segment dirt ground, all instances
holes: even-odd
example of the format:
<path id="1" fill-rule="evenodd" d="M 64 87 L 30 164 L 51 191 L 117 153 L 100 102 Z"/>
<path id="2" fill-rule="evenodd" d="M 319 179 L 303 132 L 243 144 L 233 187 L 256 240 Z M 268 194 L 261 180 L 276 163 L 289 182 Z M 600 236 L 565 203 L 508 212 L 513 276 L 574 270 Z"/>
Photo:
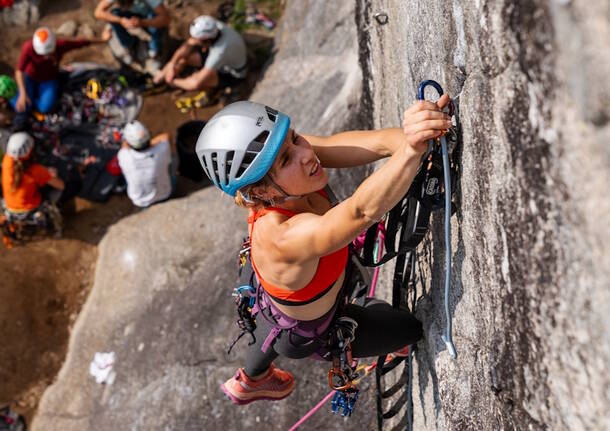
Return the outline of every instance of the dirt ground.
<path id="1" fill-rule="evenodd" d="M 64 216 L 64 236 L 60 239 L 44 238 L 8 250 L 0 244 L 0 324 L 2 339 L 0 346 L 0 406 L 10 404 L 30 422 L 44 391 L 53 381 L 65 358 L 71 328 L 93 284 L 93 276 L 97 255 L 97 245 L 110 225 L 123 218 L 138 211 L 125 195 L 114 195 L 107 203 L 99 204 L 77 199 L 74 211 Z M 191 119 L 193 114 L 181 114 L 174 105 L 177 94 L 167 92 L 146 98 L 139 118 L 155 133 L 166 131 L 173 133 L 180 124 Z M 52 0 L 42 11 L 41 24 L 57 29 L 66 20 L 76 20 L 79 24 L 88 23 L 98 36 L 104 26 L 93 19 L 93 9 L 97 0 Z M 0 73 L 12 73 L 12 65 L 16 65 L 21 44 L 30 37 L 36 26 L 23 28 L 15 27 L 3 29 L 0 41 Z M 169 32 L 175 39 L 186 36 L 189 21 L 199 14 L 215 12 L 218 1 L 182 1 L 183 6 L 171 9 L 173 21 Z M 63 63 L 74 61 L 94 61 L 107 64 L 115 64 L 107 46 L 98 45 L 70 53 L 64 58 Z M 176 197 L 185 196 L 203 186 L 179 176 Z M 208 119 L 222 106 L 216 105 L 196 112 L 196 119 Z M 253 37 L 270 41 L 273 35 L 264 32 Z M 253 86 L 260 71 L 254 70 L 248 84 Z"/>

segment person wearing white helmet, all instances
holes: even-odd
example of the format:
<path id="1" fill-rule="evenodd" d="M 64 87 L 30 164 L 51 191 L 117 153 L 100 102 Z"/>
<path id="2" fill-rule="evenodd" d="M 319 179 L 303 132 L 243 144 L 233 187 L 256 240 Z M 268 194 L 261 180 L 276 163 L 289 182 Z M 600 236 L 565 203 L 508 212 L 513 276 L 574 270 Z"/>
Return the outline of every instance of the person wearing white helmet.
<path id="1" fill-rule="evenodd" d="M 355 323 L 350 353 L 356 358 L 388 354 L 406 356 L 409 346 L 422 338 L 422 324 L 410 313 L 395 309 L 383 301 L 373 300 L 362 306 L 345 302 L 349 291 L 354 288 L 358 273 L 351 259 L 350 243 L 362 232 L 377 222 L 402 199 L 411 186 L 430 139 L 438 137 L 451 126 L 450 117 L 441 111 L 450 101 L 445 94 L 436 102 L 417 102 L 403 113 L 403 128 L 345 132 L 326 137 L 297 134 L 288 116 L 265 105 L 247 101 L 237 102 L 227 106 L 208 121 L 198 138 L 196 153 L 204 171 L 216 187 L 249 211 L 249 259 L 260 287 L 257 292 L 253 339 L 246 356 L 245 365 L 220 387 L 235 404 L 245 404 L 261 399 L 281 399 L 289 395 L 295 386 L 292 374 L 274 367 L 273 362 L 279 355 L 295 359 L 307 357 L 315 353 L 327 358 L 326 346 L 338 318 Z M 353 194 L 340 203 L 334 203 L 328 184 L 327 168 L 348 168 L 368 164 L 384 158 L 389 159 L 359 186 Z"/>
<path id="2" fill-rule="evenodd" d="M 21 52 L 15 72 L 15 78 L 18 89 L 17 95 L 10 101 L 16 112 L 21 113 L 34 109 L 41 113 L 47 113 L 51 111 L 55 104 L 58 97 L 58 85 L 57 78 L 59 71 L 59 65 L 62 58 L 69 51 L 95 43 L 105 43 L 110 37 L 110 32 L 103 32 L 101 39 L 80 39 L 72 40 L 56 38 L 54 33 L 47 27 L 40 27 L 34 33 L 32 39 L 25 42 L 22 46 Z"/>
<path id="3" fill-rule="evenodd" d="M 168 133 L 163 133 L 152 138 L 147 127 L 139 121 L 132 121 L 125 126 L 122 134 L 123 144 L 118 153 L 118 162 L 127 183 L 127 193 L 134 205 L 141 207 L 147 207 L 154 203 L 168 199 L 175 189 L 177 165 L 176 149 Z"/>
<path id="4" fill-rule="evenodd" d="M 155 76 L 154 81 L 158 84 L 164 81 L 171 86 L 187 90 L 211 90 L 239 84 L 247 77 L 247 52 L 245 43 L 241 35 L 231 27 L 207 15 L 203 15 L 196 18 L 191 24 L 189 30 L 190 37 L 174 54 L 170 60 L 159 73 Z M 180 76 L 187 66 L 194 68 L 195 72 L 187 76 Z"/>
<path id="5" fill-rule="evenodd" d="M 59 191 L 63 191 L 65 186 L 64 181 L 58 177 L 57 172 L 54 168 L 48 168 L 33 161 L 32 153 L 34 146 L 34 139 L 25 132 L 19 132 L 11 135 L 7 145 L 7 150 L 2 160 L 2 190 L 6 207 L 13 212 L 27 212 L 35 210 L 41 205 L 43 198 L 42 187 L 49 186 Z"/>
<path id="6" fill-rule="evenodd" d="M 148 57 L 158 63 L 162 53 L 170 22 L 170 15 L 162 0 L 102 0 L 97 4 L 94 14 L 95 18 L 109 23 L 119 42 L 128 54 L 121 59 L 130 65 L 135 55 L 135 49 L 138 43 L 138 36 L 129 32 L 137 29 L 142 29 L 151 37 L 147 43 L 148 51 Z M 157 70 L 161 66 L 157 65 Z"/>

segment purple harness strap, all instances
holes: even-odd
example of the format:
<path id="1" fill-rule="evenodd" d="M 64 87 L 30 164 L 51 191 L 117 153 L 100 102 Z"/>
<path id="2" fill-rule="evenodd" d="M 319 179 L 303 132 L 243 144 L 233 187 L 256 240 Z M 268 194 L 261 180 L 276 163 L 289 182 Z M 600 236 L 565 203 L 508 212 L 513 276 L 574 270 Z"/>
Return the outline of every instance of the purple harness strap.
<path id="1" fill-rule="evenodd" d="M 329 327 L 333 319 L 341 299 L 341 291 L 337 297 L 337 300 L 331 309 L 322 316 L 314 320 L 308 321 L 304 321 L 295 319 L 286 315 L 273 304 L 260 284 L 258 283 L 256 295 L 256 302 L 252 310 L 252 315 L 259 314 L 272 325 L 272 329 L 261 346 L 261 350 L 266 353 L 268 349 L 280 333 L 285 330 L 305 338 L 310 338 L 311 341 L 303 345 L 308 345 L 320 337 Z M 272 319 L 262 311 L 268 308 Z"/>

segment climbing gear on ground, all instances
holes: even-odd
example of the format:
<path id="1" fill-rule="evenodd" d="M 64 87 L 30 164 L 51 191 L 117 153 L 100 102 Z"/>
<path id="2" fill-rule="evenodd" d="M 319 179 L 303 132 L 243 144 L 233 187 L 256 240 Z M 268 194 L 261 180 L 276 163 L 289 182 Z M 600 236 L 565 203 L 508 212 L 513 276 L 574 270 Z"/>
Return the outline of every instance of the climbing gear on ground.
<path id="1" fill-rule="evenodd" d="M 0 232 L 3 238 L 3 242 L 8 249 L 12 248 L 13 244 L 22 244 L 40 234 L 52 234 L 57 237 L 61 237 L 63 229 L 63 219 L 61 213 L 55 204 L 48 201 L 44 200 L 39 207 L 33 210 L 20 212 L 9 210 L 6 206 L 3 199 L 0 199 Z"/>
<path id="2" fill-rule="evenodd" d="M 194 96 L 187 96 L 179 98 L 175 102 L 175 106 L 179 109 L 181 113 L 185 114 L 189 112 L 193 109 L 201 108 L 210 105 L 216 101 L 216 98 L 211 96 L 208 92 L 202 91 Z"/>
<path id="3" fill-rule="evenodd" d="M 126 124 L 123 130 L 122 134 L 123 138 L 128 144 L 132 148 L 139 151 L 145 149 L 150 145 L 150 141 L 151 137 L 148 128 L 139 121 L 135 120 Z"/>
<path id="4" fill-rule="evenodd" d="M 26 427 L 24 418 L 16 412 L 11 409 L 9 405 L 4 407 L 0 408 L 0 431 L 26 431 Z"/>
<path id="5" fill-rule="evenodd" d="M 271 167 L 282 145 L 290 126 L 290 118 L 286 115 L 265 105 L 247 101 L 240 101 L 227 106 L 211 118 L 202 131 L 198 139 L 196 147 L 196 153 L 205 173 L 215 186 L 230 196 L 234 196 L 239 189 L 248 185 L 255 183 L 265 176 Z"/>
<path id="6" fill-rule="evenodd" d="M 87 83 L 86 90 L 87 97 L 88 97 L 93 100 L 98 100 L 101 94 L 102 90 L 102 86 L 99 80 L 94 78 L 90 78 Z"/>
<path id="7" fill-rule="evenodd" d="M 277 368 L 272 363 L 267 372 L 266 376 L 258 380 L 254 380 L 247 376 L 241 367 L 234 376 L 221 385 L 221 389 L 231 400 L 235 404 L 242 405 L 250 403 L 254 401 L 265 399 L 270 400 L 281 400 L 291 394 L 294 388 L 295 381 L 294 376 L 290 373 Z"/>
<path id="8" fill-rule="evenodd" d="M 56 38 L 53 32 L 47 27 L 39 27 L 35 32 L 33 36 L 33 48 L 36 54 L 43 56 L 51 54 L 55 51 L 56 43 Z"/>
<path id="9" fill-rule="evenodd" d="M 201 41 L 214 38 L 218 35 L 219 29 L 216 20 L 210 16 L 206 15 L 203 15 L 196 18 L 191 24 L 189 28 L 189 32 L 190 36 L 196 39 Z"/>
<path id="10" fill-rule="evenodd" d="M 0 75 L 0 98 L 4 98 L 10 100 L 14 98 L 17 94 L 18 90 L 16 83 L 12 77 L 5 75 Z"/>
<path id="11" fill-rule="evenodd" d="M 7 145 L 6 153 L 10 156 L 15 159 L 24 159 L 28 157 L 31 153 L 34 146 L 34 140 L 28 133 L 24 132 L 19 132 L 12 134 L 9 138 Z"/>

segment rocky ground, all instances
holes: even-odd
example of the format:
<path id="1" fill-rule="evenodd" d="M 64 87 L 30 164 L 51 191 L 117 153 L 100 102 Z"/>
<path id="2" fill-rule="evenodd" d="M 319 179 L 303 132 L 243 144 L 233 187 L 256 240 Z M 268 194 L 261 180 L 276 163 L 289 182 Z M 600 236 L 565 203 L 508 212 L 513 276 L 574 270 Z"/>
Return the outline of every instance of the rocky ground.
<path id="1" fill-rule="evenodd" d="M 0 406 L 9 403 L 29 421 L 33 417 L 43 392 L 53 381 L 65 358 L 71 328 L 90 290 L 97 256 L 97 246 L 109 227 L 120 219 L 137 211 L 126 196 L 118 194 L 105 203 L 97 204 L 77 199 L 74 213 L 66 214 L 64 238 L 58 239 L 43 239 L 8 250 L 0 245 L 0 272 L 2 280 L 0 291 L 0 325 L 3 337 L 0 348 Z M 93 9 L 97 0 L 56 0 L 43 3 L 40 8 L 40 22 L 19 26 L 9 26 L 2 30 L 0 41 L 0 73 L 12 74 L 19 55 L 21 45 L 39 24 L 46 25 L 55 30 L 63 27 L 78 36 L 92 37 L 99 34 L 104 26 L 93 18 Z M 175 93 L 167 92 L 146 98 L 140 117 L 156 133 L 164 131 L 174 132 L 178 125 L 192 118 L 179 112 L 174 106 Z M 215 12 L 218 1 L 183 1 L 169 1 L 173 20 L 170 35 L 176 39 L 185 38 L 189 21 L 198 14 Z M 114 65 L 114 60 L 106 46 L 93 46 L 67 55 L 63 62 L 80 61 L 93 61 Z M 176 196 L 184 196 L 202 186 L 180 176 Z M 269 45 L 271 34 L 262 31 L 249 37 L 258 44 Z M 220 104 L 196 111 L 197 119 L 206 119 L 219 109 Z M 258 73 L 253 73 L 249 86 L 256 81 Z"/>

